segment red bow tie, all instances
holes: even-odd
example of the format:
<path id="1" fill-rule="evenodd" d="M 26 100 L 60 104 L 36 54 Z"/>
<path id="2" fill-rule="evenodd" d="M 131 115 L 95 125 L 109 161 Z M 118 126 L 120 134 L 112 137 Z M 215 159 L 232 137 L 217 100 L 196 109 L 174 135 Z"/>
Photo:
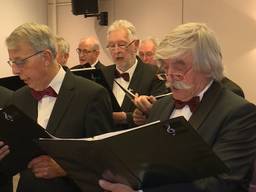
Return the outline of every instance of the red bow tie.
<path id="1" fill-rule="evenodd" d="M 129 73 L 121 73 L 117 70 L 115 70 L 114 75 L 115 78 L 122 78 L 126 81 L 129 82 L 130 76 L 129 78 Z"/>
<path id="2" fill-rule="evenodd" d="M 35 99 L 39 101 L 40 100 L 46 95 L 48 96 L 57 97 L 57 94 L 52 87 L 49 87 L 44 90 L 42 91 L 36 91 L 32 89 L 31 91 L 32 95 Z"/>
<path id="3" fill-rule="evenodd" d="M 191 112 L 194 112 L 195 111 L 197 107 L 200 102 L 200 100 L 199 96 L 196 96 L 194 97 L 188 101 L 182 102 L 184 101 L 176 100 L 174 98 L 174 105 L 176 109 L 181 109 L 185 106 L 188 105 L 190 109 Z"/>

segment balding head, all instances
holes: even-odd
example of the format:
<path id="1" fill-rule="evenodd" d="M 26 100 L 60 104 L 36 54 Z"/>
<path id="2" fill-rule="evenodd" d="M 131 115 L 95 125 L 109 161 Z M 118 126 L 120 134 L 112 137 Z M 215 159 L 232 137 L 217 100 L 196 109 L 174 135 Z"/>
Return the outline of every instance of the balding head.
<path id="1" fill-rule="evenodd" d="M 97 60 L 100 52 L 99 49 L 99 43 L 97 39 L 95 37 L 91 36 L 90 37 L 86 37 L 81 39 L 78 46 L 77 50 L 79 57 L 80 64 L 91 63 L 89 64 L 94 64 Z"/>

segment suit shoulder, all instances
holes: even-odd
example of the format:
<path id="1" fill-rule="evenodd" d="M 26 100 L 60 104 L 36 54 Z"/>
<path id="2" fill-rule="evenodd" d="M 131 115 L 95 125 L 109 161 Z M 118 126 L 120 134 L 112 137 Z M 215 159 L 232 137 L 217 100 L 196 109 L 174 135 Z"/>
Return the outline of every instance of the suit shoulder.
<path id="1" fill-rule="evenodd" d="M 104 93 L 102 92 L 107 92 L 107 90 L 101 85 L 95 82 L 79 76 L 75 76 L 74 74 L 75 78 L 75 85 L 77 89 L 88 94 L 88 93 L 93 94 L 97 94 L 95 93 L 99 94 L 99 92 Z"/>

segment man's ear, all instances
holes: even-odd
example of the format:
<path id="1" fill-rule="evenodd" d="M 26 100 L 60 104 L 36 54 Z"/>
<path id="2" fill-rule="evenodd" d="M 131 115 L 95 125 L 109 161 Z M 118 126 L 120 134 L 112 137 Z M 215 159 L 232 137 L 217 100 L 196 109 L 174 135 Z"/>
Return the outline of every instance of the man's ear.
<path id="1" fill-rule="evenodd" d="M 43 53 L 42 55 L 44 60 L 45 60 L 46 65 L 48 65 L 52 63 L 53 61 L 53 56 L 52 52 L 48 49 L 46 49 Z"/>

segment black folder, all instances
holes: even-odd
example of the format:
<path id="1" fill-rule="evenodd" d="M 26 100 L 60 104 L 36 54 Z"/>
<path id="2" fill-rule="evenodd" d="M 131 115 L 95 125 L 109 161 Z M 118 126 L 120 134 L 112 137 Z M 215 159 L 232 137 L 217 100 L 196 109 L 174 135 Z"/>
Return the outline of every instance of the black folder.
<path id="1" fill-rule="evenodd" d="M 39 139 L 39 145 L 63 167 L 71 178 L 75 181 L 82 191 L 101 191 L 97 181 L 102 178 L 115 183 L 121 183 L 126 184 L 135 189 L 141 189 L 181 182 L 189 182 L 198 179 L 210 176 L 215 176 L 229 170 L 226 166 L 217 156 L 191 125 L 182 117 L 179 117 L 163 122 L 156 122 L 128 130 L 120 131 L 116 135 L 107 137 L 103 139 L 96 139 L 96 136 L 93 140 L 65 139 Z"/>
<path id="2" fill-rule="evenodd" d="M 24 86 L 26 84 L 18 77 L 20 76 L 10 76 L 6 77 L 0 78 L 0 85 L 14 91 Z"/>
<path id="3" fill-rule="evenodd" d="M 117 101 L 113 93 L 111 88 L 109 86 L 101 70 L 100 69 L 90 68 L 83 68 L 81 69 L 72 69 L 71 71 L 75 74 L 91 80 L 97 83 L 98 83 L 107 89 L 111 98 L 112 105 L 113 111 L 118 112 L 122 111 L 120 106 Z"/>
<path id="4" fill-rule="evenodd" d="M 2 141 L 10 147 L 10 152 L 4 159 L 0 161 L 0 173 L 4 173 L 6 175 L 12 176 L 16 174 L 22 170 L 27 167 L 28 162 L 35 157 L 45 153 L 38 145 L 36 141 L 41 137 L 47 138 L 51 136 L 39 125 L 33 120 L 27 116 L 14 105 L 11 105 L 7 107 L 0 110 L 0 140 Z"/>

